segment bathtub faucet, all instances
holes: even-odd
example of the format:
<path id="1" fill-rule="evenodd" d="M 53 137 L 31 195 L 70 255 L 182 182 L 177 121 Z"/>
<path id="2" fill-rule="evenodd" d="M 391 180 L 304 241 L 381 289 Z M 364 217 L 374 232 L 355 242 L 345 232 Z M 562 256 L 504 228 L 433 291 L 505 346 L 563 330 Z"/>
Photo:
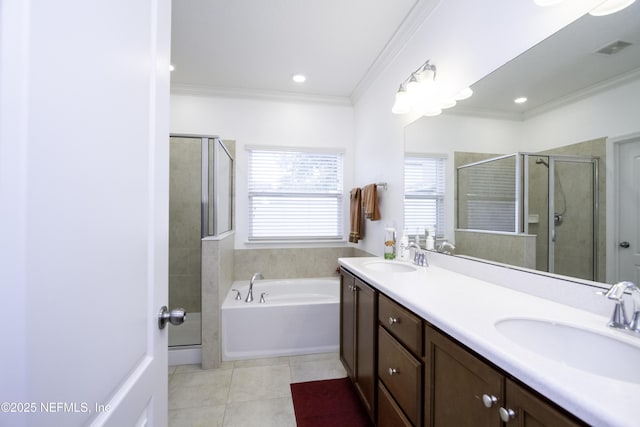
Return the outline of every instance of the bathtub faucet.
<path id="1" fill-rule="evenodd" d="M 254 283 L 255 279 L 264 279 L 263 274 L 258 272 L 258 273 L 253 274 L 253 275 L 250 280 L 248 293 L 246 298 L 245 301 L 246 303 L 251 302 L 252 302 L 254 298 L 253 297 L 252 290 Z"/>

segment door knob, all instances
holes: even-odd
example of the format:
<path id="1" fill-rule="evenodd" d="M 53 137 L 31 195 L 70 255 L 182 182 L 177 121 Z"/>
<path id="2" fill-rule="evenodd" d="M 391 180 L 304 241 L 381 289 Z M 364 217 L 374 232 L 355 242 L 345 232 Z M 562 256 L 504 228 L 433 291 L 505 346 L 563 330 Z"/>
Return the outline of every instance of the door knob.
<path id="1" fill-rule="evenodd" d="M 619 245 L 622 248 L 628 248 L 630 247 L 630 243 L 627 241 L 622 241 L 624 242 L 620 242 Z"/>
<path id="2" fill-rule="evenodd" d="M 179 308 L 169 311 L 167 306 L 163 306 L 158 314 L 158 325 L 159 329 L 164 329 L 168 321 L 169 322 L 174 325 L 179 325 L 183 323 L 185 319 L 187 314 L 183 308 Z"/>

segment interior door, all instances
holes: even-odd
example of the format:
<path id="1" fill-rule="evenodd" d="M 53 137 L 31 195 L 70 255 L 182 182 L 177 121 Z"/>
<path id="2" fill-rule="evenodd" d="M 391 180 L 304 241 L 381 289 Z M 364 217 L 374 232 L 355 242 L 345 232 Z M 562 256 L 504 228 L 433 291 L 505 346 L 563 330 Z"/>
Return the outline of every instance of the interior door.
<path id="1" fill-rule="evenodd" d="M 97 0 L 93 1 L 1 0 L 0 5 L 0 167 L 0 298 L 3 312 L 0 401 L 4 403 L 0 415 L 1 426 L 108 426 L 167 425 L 167 329 L 159 330 L 157 312 L 167 301 L 167 246 L 170 1 Z"/>
<path id="2" fill-rule="evenodd" d="M 618 281 L 625 280 L 640 284 L 640 227 L 639 223 L 640 213 L 640 136 L 630 141 L 619 144 L 619 166 L 617 170 L 618 194 L 619 206 L 617 210 L 618 214 Z"/>

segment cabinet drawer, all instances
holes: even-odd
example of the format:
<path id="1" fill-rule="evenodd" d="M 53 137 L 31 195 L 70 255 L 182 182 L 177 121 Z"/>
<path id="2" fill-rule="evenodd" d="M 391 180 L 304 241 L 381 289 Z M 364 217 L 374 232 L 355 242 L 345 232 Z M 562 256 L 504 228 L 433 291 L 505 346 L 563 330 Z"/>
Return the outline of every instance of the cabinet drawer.
<path id="1" fill-rule="evenodd" d="M 377 427 L 412 427 L 412 425 L 395 402 L 387 390 L 380 381 L 378 384 L 378 412 Z"/>
<path id="2" fill-rule="evenodd" d="M 384 295 L 380 295 L 379 302 L 378 318 L 380 323 L 400 342 L 417 355 L 421 354 L 422 346 L 422 320 L 417 316 Z"/>
<path id="3" fill-rule="evenodd" d="M 379 347 L 378 376 L 406 416 L 414 425 L 420 425 L 422 414 L 422 363 L 410 353 L 383 328 L 378 327 Z"/>

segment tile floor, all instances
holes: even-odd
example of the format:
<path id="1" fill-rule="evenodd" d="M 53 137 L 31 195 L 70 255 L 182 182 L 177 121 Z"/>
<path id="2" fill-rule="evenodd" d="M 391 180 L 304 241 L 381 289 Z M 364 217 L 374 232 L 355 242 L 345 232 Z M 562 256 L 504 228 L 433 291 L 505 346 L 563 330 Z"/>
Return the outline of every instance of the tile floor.
<path id="1" fill-rule="evenodd" d="M 220 368 L 209 370 L 202 370 L 199 365 L 169 366 L 169 427 L 250 427 L 254 426 L 267 427 L 287 427 L 296 425 L 289 383 L 346 377 L 346 373 L 336 352 L 320 354 L 227 362 L 223 362 Z"/>

